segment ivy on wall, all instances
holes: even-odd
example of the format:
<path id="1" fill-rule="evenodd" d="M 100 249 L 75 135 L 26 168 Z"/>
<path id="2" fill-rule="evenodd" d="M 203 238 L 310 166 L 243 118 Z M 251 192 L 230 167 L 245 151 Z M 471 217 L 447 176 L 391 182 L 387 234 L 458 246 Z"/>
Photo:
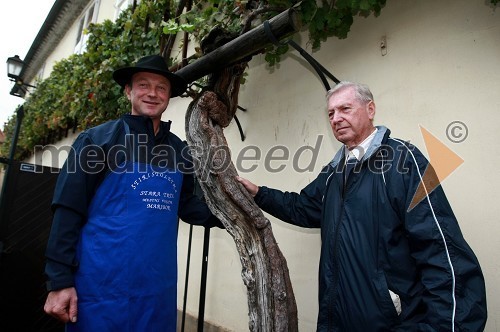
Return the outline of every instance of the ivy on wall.
<path id="1" fill-rule="evenodd" d="M 56 63 L 49 77 L 37 83 L 37 89 L 30 94 L 24 105 L 25 114 L 20 134 L 15 159 L 27 158 L 37 145 L 46 145 L 58 141 L 71 129 L 84 129 L 117 118 L 131 109 L 121 89 L 112 79 L 114 69 L 129 65 L 144 55 L 163 54 L 173 65 L 181 52 L 172 49 L 176 35 L 188 33 L 197 44 L 216 24 L 232 32 L 244 33 L 263 21 L 297 4 L 298 0 L 239 1 L 229 0 L 143 0 L 140 4 L 123 12 L 115 22 L 108 21 L 90 25 L 87 32 L 89 36 L 86 51 L 82 54 L 75 54 Z M 302 24 L 308 31 L 309 43 L 314 51 L 319 49 L 322 43 L 331 37 L 346 38 L 355 16 L 379 15 L 387 0 L 302 0 L 298 9 Z M 17 119 L 15 113 L 4 126 L 6 141 L 0 149 L 1 156 L 7 156 Z M 265 57 L 270 66 L 275 65 L 288 50 L 288 45 L 265 49 Z M 489 0 L 494 6 L 499 0 Z"/>

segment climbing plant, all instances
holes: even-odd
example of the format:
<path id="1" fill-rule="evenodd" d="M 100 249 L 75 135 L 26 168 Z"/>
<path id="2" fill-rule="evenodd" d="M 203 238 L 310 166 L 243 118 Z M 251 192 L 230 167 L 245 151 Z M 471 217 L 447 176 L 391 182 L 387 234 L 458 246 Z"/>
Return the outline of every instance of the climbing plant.
<path id="1" fill-rule="evenodd" d="M 132 63 L 137 59 L 147 54 L 160 53 L 173 65 L 180 62 L 181 51 L 173 47 L 176 36 L 188 34 L 195 43 L 199 43 L 212 27 L 218 25 L 232 32 L 243 33 L 267 19 L 297 4 L 299 0 L 237 0 L 143 0 L 122 13 L 114 23 L 108 20 L 98 24 L 91 24 L 86 32 L 89 36 L 86 51 L 82 54 L 75 54 L 56 63 L 49 77 L 37 83 L 38 88 L 30 94 L 24 105 L 25 115 L 15 158 L 22 159 L 30 155 L 36 145 L 46 145 L 57 141 L 71 128 L 84 129 L 115 118 L 129 110 L 129 105 L 120 88 L 112 79 L 112 73 L 115 69 Z M 331 37 L 346 38 L 355 16 L 379 15 L 387 0 L 302 0 L 297 9 L 303 25 L 308 32 L 308 42 L 314 50 L 320 49 L 322 43 Z M 265 50 L 265 58 L 270 66 L 275 65 L 288 50 L 288 46 L 272 46 Z M 8 119 L 4 129 L 7 139 L 0 151 L 1 155 L 7 156 L 16 121 L 16 113 Z M 497 4 L 500 0 L 490 0 L 493 5 Z M 182 40 L 178 43 L 182 47 L 186 46 Z M 196 59 L 196 53 L 190 59 Z"/>

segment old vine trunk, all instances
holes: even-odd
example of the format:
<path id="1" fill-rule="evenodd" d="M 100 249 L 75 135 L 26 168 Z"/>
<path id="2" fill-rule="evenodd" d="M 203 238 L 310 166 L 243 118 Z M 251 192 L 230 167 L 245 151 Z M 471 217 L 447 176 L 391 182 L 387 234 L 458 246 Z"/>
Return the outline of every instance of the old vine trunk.
<path id="1" fill-rule="evenodd" d="M 240 62 L 211 75 L 209 85 L 194 100 L 189 106 L 186 116 L 186 136 L 191 149 L 197 175 L 206 200 L 213 214 L 221 220 L 227 231 L 233 238 L 237 248 L 242 266 L 242 279 L 247 288 L 249 312 L 249 331 L 298 331 L 297 309 L 286 261 L 278 246 L 273 234 L 270 222 L 264 215 L 251 196 L 236 180 L 237 172 L 231 160 L 230 153 L 223 131 L 232 119 L 236 110 L 241 77 L 247 62 Z M 207 47 L 213 50 L 213 45 Z"/>

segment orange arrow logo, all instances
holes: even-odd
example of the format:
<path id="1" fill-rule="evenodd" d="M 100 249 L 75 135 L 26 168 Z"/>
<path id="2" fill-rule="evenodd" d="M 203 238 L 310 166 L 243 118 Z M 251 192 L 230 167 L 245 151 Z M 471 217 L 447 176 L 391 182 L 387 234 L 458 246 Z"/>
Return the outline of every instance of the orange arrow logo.
<path id="1" fill-rule="evenodd" d="M 412 200 L 408 209 L 408 213 L 410 211 L 441 184 L 443 180 L 447 177 L 465 161 L 456 154 L 437 138 L 420 125 L 421 132 L 429 155 L 429 164 L 423 175 L 420 183 Z"/>

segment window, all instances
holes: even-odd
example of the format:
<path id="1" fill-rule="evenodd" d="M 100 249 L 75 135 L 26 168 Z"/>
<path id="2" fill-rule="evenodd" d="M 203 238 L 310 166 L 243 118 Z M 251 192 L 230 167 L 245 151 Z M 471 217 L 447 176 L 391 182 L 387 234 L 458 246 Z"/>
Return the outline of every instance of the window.
<path id="1" fill-rule="evenodd" d="M 133 4 L 133 0 L 116 0 L 115 3 L 115 20 L 117 19 L 121 12 L 128 8 L 129 6 Z M 138 4 L 141 1 L 137 1 Z"/>
<path id="2" fill-rule="evenodd" d="M 82 54 L 85 50 L 88 37 L 85 32 L 88 27 L 90 23 L 94 23 L 97 21 L 98 11 L 100 0 L 96 0 L 91 3 L 89 7 L 85 10 L 80 18 L 78 25 L 77 37 L 76 42 L 75 49 L 75 53 Z"/>
<path id="3" fill-rule="evenodd" d="M 46 63 L 44 62 L 38 72 L 35 78 L 35 81 L 39 81 L 43 80 L 43 77 Z"/>

